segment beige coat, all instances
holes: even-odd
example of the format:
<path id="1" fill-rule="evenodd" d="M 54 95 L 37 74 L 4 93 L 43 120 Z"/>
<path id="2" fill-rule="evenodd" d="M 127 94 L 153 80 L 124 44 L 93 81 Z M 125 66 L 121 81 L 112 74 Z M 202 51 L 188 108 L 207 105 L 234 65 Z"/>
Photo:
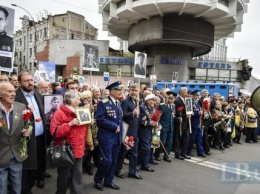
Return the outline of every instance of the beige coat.
<path id="1" fill-rule="evenodd" d="M 252 118 L 256 118 L 257 118 L 257 114 L 257 113 L 253 108 L 249 107 L 248 108 L 246 113 L 245 126 L 247 128 L 257 128 L 257 119 L 256 120 L 256 122 L 254 123 L 248 122 L 248 116 Z"/>

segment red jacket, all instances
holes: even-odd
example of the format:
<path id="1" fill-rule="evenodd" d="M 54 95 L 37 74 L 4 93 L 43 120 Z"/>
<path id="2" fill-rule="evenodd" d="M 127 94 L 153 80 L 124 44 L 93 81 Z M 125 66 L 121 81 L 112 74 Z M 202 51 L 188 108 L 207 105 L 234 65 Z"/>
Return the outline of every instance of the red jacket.
<path id="1" fill-rule="evenodd" d="M 87 129 L 87 125 L 75 126 L 77 125 L 70 127 L 69 124 L 75 117 L 76 119 L 76 114 L 69 109 L 65 104 L 62 104 L 59 109 L 55 112 L 51 120 L 50 129 L 50 130 L 52 137 L 57 126 L 58 126 L 56 134 L 55 144 L 57 145 L 61 144 L 62 139 L 65 138 L 67 143 L 71 144 L 74 150 L 74 157 L 76 158 L 80 158 L 84 155 L 86 138 Z"/>

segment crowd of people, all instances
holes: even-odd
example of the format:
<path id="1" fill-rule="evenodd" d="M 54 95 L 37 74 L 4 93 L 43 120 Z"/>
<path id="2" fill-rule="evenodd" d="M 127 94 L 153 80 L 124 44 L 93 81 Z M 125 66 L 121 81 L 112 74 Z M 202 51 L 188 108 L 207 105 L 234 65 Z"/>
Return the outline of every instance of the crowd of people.
<path id="1" fill-rule="evenodd" d="M 182 87 L 178 94 L 165 87 L 159 91 L 155 88 L 152 90 L 145 85 L 132 84 L 127 88 L 119 81 L 113 83 L 102 89 L 97 86 L 90 86 L 87 82 L 80 86 L 77 80 L 67 76 L 62 83 L 49 83 L 42 80 L 34 84 L 33 75 L 29 72 L 23 71 L 18 74 L 14 74 L 9 77 L 5 75 L 0 75 L 0 132 L 1 136 L 0 143 L 2 150 L 0 164 L 0 193 L 7 193 L 9 189 L 12 193 L 21 194 L 30 194 L 34 185 L 42 189 L 45 187 L 44 179 L 52 176 L 46 172 L 45 157 L 45 149 L 55 134 L 55 144 L 60 144 L 63 139 L 73 147 L 75 160 L 74 165 L 58 168 L 57 186 L 56 194 L 66 194 L 68 186 L 71 193 L 83 193 L 83 182 L 82 174 L 83 170 L 90 175 L 94 175 L 94 182 L 97 189 L 103 191 L 106 187 L 119 190 L 119 186 L 114 183 L 114 176 L 124 178 L 123 165 L 128 159 L 128 177 L 136 179 L 143 179 L 139 172 L 144 171 L 155 172 L 151 165 L 158 165 L 161 160 L 172 163 L 171 152 L 175 153 L 175 158 L 181 160 L 188 160 L 194 157 L 194 144 L 196 144 L 196 156 L 205 158 L 211 154 L 211 149 L 217 149 L 222 150 L 227 149 L 235 143 L 241 144 L 241 134 L 246 135 L 245 143 L 257 142 L 259 124 L 258 113 L 251 105 L 250 96 L 238 98 L 231 96 L 227 99 L 216 92 L 211 98 L 207 90 L 188 91 L 186 87 Z M 90 111 L 91 123 L 82 125 L 76 113 L 76 107 L 87 107 Z M 34 125 L 30 134 L 26 129 L 22 111 L 29 107 L 33 107 L 33 114 L 29 121 Z M 43 101 L 44 95 L 50 95 L 54 95 L 51 99 L 52 109 L 45 115 Z M 27 138 L 27 152 L 23 157 L 20 153 L 23 146 L 21 141 L 23 137 Z M 59 95 L 63 95 L 63 103 L 59 102 L 55 94 Z M 186 103 L 189 98 L 192 103 L 192 110 L 186 110 L 191 107 Z"/>

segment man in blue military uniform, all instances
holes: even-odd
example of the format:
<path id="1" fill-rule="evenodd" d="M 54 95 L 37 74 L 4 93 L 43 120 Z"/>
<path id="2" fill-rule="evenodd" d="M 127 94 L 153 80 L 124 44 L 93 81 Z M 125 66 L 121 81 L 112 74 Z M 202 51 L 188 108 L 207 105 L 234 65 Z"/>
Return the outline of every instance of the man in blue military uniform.
<path id="1" fill-rule="evenodd" d="M 192 156 L 193 156 L 191 152 L 193 148 L 194 143 L 196 142 L 197 148 L 197 155 L 200 157 L 204 157 L 205 159 L 206 155 L 203 146 L 203 142 L 201 124 L 201 118 L 202 112 L 201 108 L 199 104 L 200 91 L 198 90 L 194 90 L 196 91 L 191 92 L 192 96 L 192 100 L 193 114 L 191 117 L 191 124 L 192 132 L 190 135 L 190 139 L 189 146 L 187 150 L 187 155 Z"/>
<path id="2" fill-rule="evenodd" d="M 128 176 L 134 178 L 138 179 L 142 179 L 142 177 L 138 174 L 137 173 L 137 166 L 138 146 L 139 142 L 138 133 L 138 126 L 139 128 L 138 120 L 139 112 L 138 99 L 137 99 L 139 91 L 139 85 L 135 84 L 131 84 L 129 90 L 129 96 L 125 99 L 123 100 L 121 104 L 123 112 L 123 119 L 129 126 L 127 133 L 127 136 L 133 136 L 134 138 L 134 147 L 127 151 L 125 147 L 125 145 L 122 145 L 118 159 L 117 166 L 116 176 L 121 178 L 125 177 L 121 171 L 123 167 L 123 161 L 128 151 L 129 155 L 129 171 Z"/>
<path id="3" fill-rule="evenodd" d="M 5 28 L 8 23 L 7 16 L 8 18 L 9 14 L 7 10 L 5 8 L 1 7 L 0 8 L 0 50 L 2 51 L 6 51 L 5 55 L 1 54 L 0 59 L 0 66 L 6 68 L 11 68 L 11 57 L 10 57 L 8 52 L 12 52 L 13 50 L 13 39 L 6 34 L 5 29 Z"/>
<path id="4" fill-rule="evenodd" d="M 149 165 L 150 157 L 151 146 L 152 134 L 152 130 L 154 127 L 158 127 L 158 122 L 154 121 L 151 119 L 153 114 L 154 114 L 154 100 L 155 96 L 154 94 L 150 94 L 145 97 L 145 102 L 141 105 L 140 105 L 139 126 L 138 135 L 139 133 L 139 146 L 138 161 L 138 165 L 140 165 L 142 170 L 151 171 L 149 172 L 154 172 L 154 169 L 150 168 L 150 163 Z"/>
<path id="5" fill-rule="evenodd" d="M 174 120 L 175 108 L 174 101 L 177 95 L 177 94 L 171 91 L 167 91 L 169 92 L 166 92 L 167 96 L 167 103 L 161 103 L 159 107 L 160 110 L 162 110 L 162 114 L 160 118 L 160 123 L 162 127 L 161 133 L 160 136 L 161 143 L 163 144 L 167 152 L 166 154 L 164 149 L 164 155 L 163 160 L 169 162 L 171 162 L 171 158 L 170 160 L 169 155 L 172 149 L 173 138 L 174 124 Z M 162 146 L 160 146 L 160 147 L 156 149 L 155 155 L 155 159 L 159 161 L 162 160 L 159 158 L 162 150 Z"/>
<path id="6" fill-rule="evenodd" d="M 121 188 L 113 183 L 115 173 L 117 164 L 117 160 L 121 143 L 122 143 L 122 132 L 123 128 L 122 123 L 122 115 L 123 115 L 119 100 L 122 94 L 122 90 L 123 86 L 121 80 L 113 83 L 106 87 L 110 92 L 110 96 L 104 99 L 98 103 L 96 114 L 96 121 L 98 126 L 97 139 L 99 143 L 99 146 L 102 159 L 99 164 L 99 166 L 94 178 L 95 184 L 97 189 L 103 190 L 103 182 L 104 180 L 104 185 L 113 189 L 119 190 Z"/>

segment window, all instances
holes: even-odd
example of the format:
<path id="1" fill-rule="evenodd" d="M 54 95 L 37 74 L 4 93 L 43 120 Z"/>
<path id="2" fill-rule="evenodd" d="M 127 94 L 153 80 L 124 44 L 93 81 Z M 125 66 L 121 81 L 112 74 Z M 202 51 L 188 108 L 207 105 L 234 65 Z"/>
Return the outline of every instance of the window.
<path id="1" fill-rule="evenodd" d="M 26 36 L 24 36 L 24 51 L 26 48 Z"/>
<path id="2" fill-rule="evenodd" d="M 20 40 L 20 47 L 22 47 L 22 38 L 18 39 Z"/>
<path id="3" fill-rule="evenodd" d="M 32 34 L 29 35 L 30 41 L 31 44 L 32 42 Z"/>
<path id="4" fill-rule="evenodd" d="M 32 48 L 29 49 L 30 56 L 32 56 Z"/>
<path id="5" fill-rule="evenodd" d="M 44 37 L 47 37 L 47 27 L 44 27 Z"/>
<path id="6" fill-rule="evenodd" d="M 22 59 L 22 51 L 20 51 L 19 57 L 19 61 L 23 60 Z"/>
<path id="7" fill-rule="evenodd" d="M 74 34 L 72 32 L 71 36 L 71 39 L 74 39 Z"/>

